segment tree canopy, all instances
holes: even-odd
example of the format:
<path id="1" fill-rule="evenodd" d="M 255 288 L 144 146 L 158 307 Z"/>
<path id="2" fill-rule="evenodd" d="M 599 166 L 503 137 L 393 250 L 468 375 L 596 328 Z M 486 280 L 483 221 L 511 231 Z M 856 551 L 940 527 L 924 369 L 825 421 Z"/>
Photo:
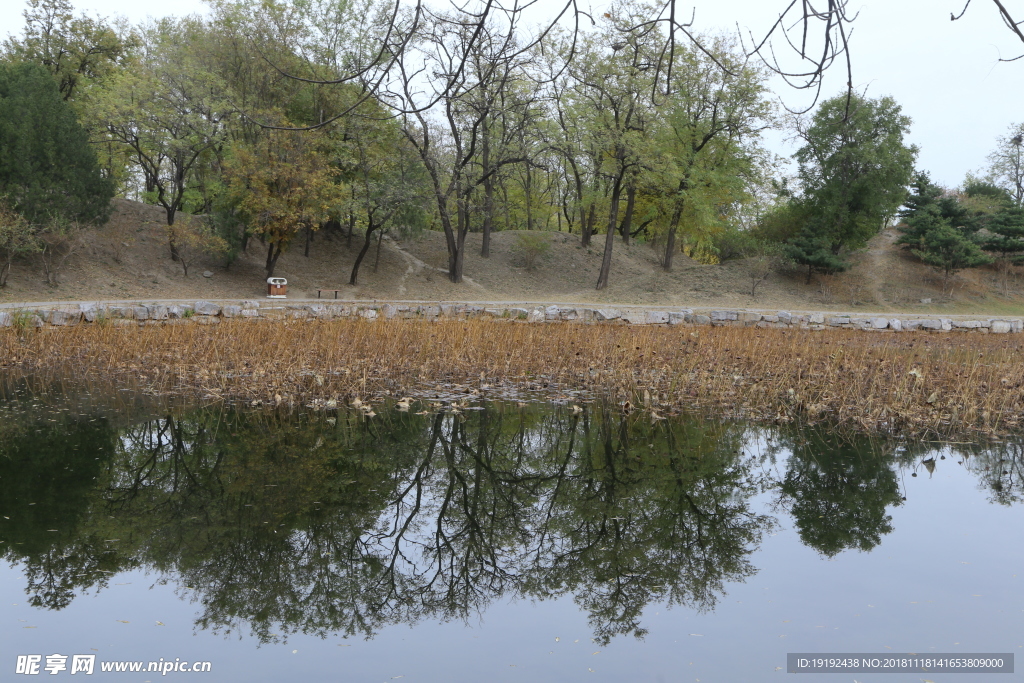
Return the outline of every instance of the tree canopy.
<path id="1" fill-rule="evenodd" d="M 6 195 L 14 208 L 32 223 L 43 224 L 57 216 L 82 222 L 105 222 L 109 212 L 109 202 L 113 195 L 113 184 L 102 176 L 87 135 L 68 103 L 62 98 L 56 82 L 41 65 L 25 62 L 18 63 L 0 62 L 0 195 Z"/>

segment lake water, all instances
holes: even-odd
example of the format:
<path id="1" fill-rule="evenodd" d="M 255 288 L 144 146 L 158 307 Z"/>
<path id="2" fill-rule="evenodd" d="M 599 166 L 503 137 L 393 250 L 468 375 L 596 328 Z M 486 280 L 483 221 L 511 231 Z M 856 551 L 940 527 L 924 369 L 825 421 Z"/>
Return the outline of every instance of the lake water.
<path id="1" fill-rule="evenodd" d="M 457 411 L 416 402 L 407 413 L 377 405 L 375 418 L 350 411 L 257 411 L 221 406 L 166 406 L 126 391 L 113 396 L 6 388 L 0 400 L 0 680 L 17 680 L 18 655 L 42 655 L 39 677 L 69 677 L 73 655 L 95 655 L 93 680 L 326 681 L 368 682 L 519 681 L 769 681 L 786 679 L 787 652 L 909 653 L 1024 652 L 1023 454 L 1020 443 L 936 444 L 682 417 L 655 421 L 601 402 L 573 405 L 478 403 Z M 797 674 L 796 681 L 913 681 L 1024 680 L 1022 675 L 918 674 Z M 210 662 L 210 673 L 102 672 L 100 663 L 161 661 Z M 46 655 L 66 655 L 68 670 L 46 673 Z"/>

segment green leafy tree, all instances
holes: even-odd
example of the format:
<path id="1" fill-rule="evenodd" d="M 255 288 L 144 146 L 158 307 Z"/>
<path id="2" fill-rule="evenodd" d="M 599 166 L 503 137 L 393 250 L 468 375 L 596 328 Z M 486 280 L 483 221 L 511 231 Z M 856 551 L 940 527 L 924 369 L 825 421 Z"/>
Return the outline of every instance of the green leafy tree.
<path id="1" fill-rule="evenodd" d="M 907 185 L 911 182 L 917 148 L 904 143 L 911 122 L 892 98 L 869 99 L 855 94 L 836 96 L 823 102 L 808 124 L 800 127 L 799 133 L 805 144 L 795 153 L 806 200 L 816 219 L 806 227 L 827 243 L 829 250 L 837 256 L 843 248 L 858 248 L 879 231 L 907 198 Z"/>
<path id="2" fill-rule="evenodd" d="M 339 200 L 340 188 L 334 180 L 338 173 L 318 146 L 318 135 L 296 131 L 278 130 L 260 137 L 255 145 L 235 144 L 225 164 L 225 176 L 240 215 L 246 223 L 248 231 L 267 243 L 266 275 L 271 278 L 280 256 L 300 231 L 316 229 L 330 218 Z"/>
<path id="3" fill-rule="evenodd" d="M 29 63 L 0 63 L 0 195 L 6 195 L 12 206 L 32 224 L 45 225 L 55 216 L 86 223 L 102 223 L 108 218 L 113 184 L 102 176 L 87 136 L 69 105 L 62 99 L 56 83 L 43 66 Z"/>
<path id="4" fill-rule="evenodd" d="M 80 98 L 90 85 L 109 76 L 127 64 L 137 43 L 137 37 L 123 26 L 113 25 L 101 18 L 93 18 L 83 15 L 74 17 L 72 3 L 67 0 L 28 0 L 28 7 L 23 13 L 26 23 L 22 37 L 10 37 L 4 42 L 3 51 L 10 60 L 31 62 L 41 64 L 55 77 L 62 99 L 73 102 Z"/>
<path id="5" fill-rule="evenodd" d="M 228 121 L 235 113 L 226 100 L 223 82 L 198 61 L 198 47 L 209 37 L 208 29 L 199 18 L 162 19 L 143 30 L 144 47 L 138 67 L 111 80 L 97 105 L 97 116 L 105 123 L 107 140 L 128 150 L 143 180 L 143 198 L 164 208 L 166 217 L 168 242 L 172 259 L 178 259 L 173 228 L 177 212 L 183 209 L 187 196 L 196 184 L 199 171 L 226 141 L 229 133 Z"/>

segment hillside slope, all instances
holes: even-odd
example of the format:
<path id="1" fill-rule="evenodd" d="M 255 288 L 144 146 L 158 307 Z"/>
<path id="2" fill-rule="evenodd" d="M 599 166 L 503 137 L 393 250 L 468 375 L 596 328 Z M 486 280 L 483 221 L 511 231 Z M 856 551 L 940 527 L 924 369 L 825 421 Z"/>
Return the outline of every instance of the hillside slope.
<path id="1" fill-rule="evenodd" d="M 400 243 L 385 239 L 375 271 L 376 243 L 367 255 L 355 287 L 347 286 L 351 267 L 361 245 L 361 236 L 355 234 L 350 248 L 343 234 L 316 234 L 308 259 L 303 254 L 304 241 L 298 239 L 279 261 L 275 275 L 289 279 L 289 298 L 316 298 L 316 288 L 340 288 L 339 298 L 603 303 L 805 310 L 826 309 L 967 313 L 982 312 L 1007 314 L 1024 312 L 1020 274 L 1012 272 L 1006 294 L 995 269 L 970 270 L 957 278 L 951 300 L 943 296 L 938 274 L 893 245 L 897 232 L 889 229 L 872 240 L 868 249 L 855 255 L 850 272 L 828 277 L 815 277 L 809 285 L 801 272 L 773 274 L 753 298 L 743 261 L 703 266 L 679 254 L 672 273 L 659 267 L 659 252 L 649 244 L 624 245 L 616 240 L 609 288 L 599 292 L 594 289 L 602 255 L 603 237 L 597 238 L 588 250 L 580 246 L 578 234 L 548 233 L 550 248 L 528 269 L 518 249 L 518 231 L 494 233 L 490 260 L 479 257 L 480 234 L 469 234 L 464 283 L 455 286 L 446 279 L 447 260 L 443 234 L 434 231 Z M 265 295 L 264 248 L 257 240 L 229 267 L 214 259 L 200 259 L 185 277 L 180 266 L 170 259 L 166 243 L 163 212 L 159 208 L 117 198 L 111 222 L 89 234 L 86 246 L 67 263 L 58 286 L 48 287 L 37 262 L 16 263 L 6 288 L 0 290 L 0 303 L 66 300 L 169 299 L 256 299 Z"/>

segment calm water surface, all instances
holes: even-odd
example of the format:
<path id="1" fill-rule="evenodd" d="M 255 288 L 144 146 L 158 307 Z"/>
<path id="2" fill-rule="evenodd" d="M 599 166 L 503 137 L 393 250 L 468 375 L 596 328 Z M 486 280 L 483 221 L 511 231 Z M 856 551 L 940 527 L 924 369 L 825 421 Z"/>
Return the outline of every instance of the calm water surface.
<path id="1" fill-rule="evenodd" d="M 1021 444 L 919 443 L 688 418 L 655 421 L 596 401 L 581 407 L 480 402 L 456 414 L 417 403 L 408 413 L 377 407 L 373 419 L 345 411 L 260 412 L 226 407 L 160 407 L 140 397 L 28 392 L 7 388 L 0 398 L 0 680 L 30 679 L 14 674 L 18 655 L 95 654 L 98 670 L 86 680 L 331 681 L 415 683 L 441 681 L 770 681 L 786 679 L 786 652 L 1024 652 L 1024 527 Z M 1021 673 L 982 677 L 959 674 L 799 675 L 797 681 L 913 681 L 1024 680 Z M 210 661 L 211 673 L 101 673 L 98 662 L 160 660 Z"/>

